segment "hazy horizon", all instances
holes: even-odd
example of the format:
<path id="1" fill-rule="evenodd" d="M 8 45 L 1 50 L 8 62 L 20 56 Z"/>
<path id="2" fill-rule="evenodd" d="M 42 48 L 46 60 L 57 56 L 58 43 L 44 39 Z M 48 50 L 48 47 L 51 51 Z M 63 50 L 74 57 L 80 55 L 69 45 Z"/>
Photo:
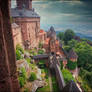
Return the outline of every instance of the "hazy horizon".
<path id="1" fill-rule="evenodd" d="M 67 29 L 71 29 L 78 33 L 86 34 L 87 35 L 92 36 L 92 7 L 90 2 L 74 1 L 53 1 L 55 2 L 51 1 L 33 1 L 33 7 L 41 17 L 41 28 L 47 30 L 48 30 L 50 26 L 54 26 L 56 31 L 63 31 Z"/>
<path id="2" fill-rule="evenodd" d="M 36 12 L 40 15 L 41 19 L 41 29 L 44 29 L 46 31 L 51 27 L 49 26 L 54 26 L 55 30 L 58 31 L 63 31 L 67 29 L 71 29 L 78 33 L 80 33 L 90 36 L 92 36 L 92 4 L 91 6 L 92 2 L 84 2 L 83 0 L 81 1 L 82 0 L 78 1 L 59 1 L 61 0 L 53 1 L 49 0 L 45 1 L 40 1 L 42 0 L 39 1 L 35 0 L 37 1 L 33 1 L 32 5 Z M 14 8 L 16 5 L 14 6 L 14 2 L 13 5 Z"/>

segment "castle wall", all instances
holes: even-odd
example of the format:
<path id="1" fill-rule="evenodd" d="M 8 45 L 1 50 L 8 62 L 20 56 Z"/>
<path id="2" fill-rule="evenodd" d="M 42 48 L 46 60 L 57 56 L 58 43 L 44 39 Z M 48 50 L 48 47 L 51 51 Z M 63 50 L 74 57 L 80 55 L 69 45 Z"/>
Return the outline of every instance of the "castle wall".
<path id="1" fill-rule="evenodd" d="M 63 89 L 65 85 L 62 73 L 58 64 L 57 65 L 56 63 L 54 68 L 56 73 L 56 77 L 58 84 L 60 90 L 62 90 Z"/>
<path id="2" fill-rule="evenodd" d="M 12 32 L 10 22 L 9 7 L 9 0 L 1 0 L 0 3 L 0 92 L 19 92 L 19 86 L 17 77 L 16 66 L 15 56 L 14 49 L 12 34 Z"/>
<path id="3" fill-rule="evenodd" d="M 31 47 L 38 47 L 39 42 L 38 35 L 38 34 L 40 30 L 40 18 L 14 18 L 14 21 L 19 25 L 20 25 L 22 32 L 22 37 L 23 41 L 24 41 L 28 40 L 30 43 Z"/>
<path id="4" fill-rule="evenodd" d="M 14 43 L 14 47 L 16 50 L 16 46 L 19 44 L 21 46 L 23 46 L 22 36 L 21 32 L 21 28 L 19 27 L 13 28 L 12 26 L 13 39 Z"/>

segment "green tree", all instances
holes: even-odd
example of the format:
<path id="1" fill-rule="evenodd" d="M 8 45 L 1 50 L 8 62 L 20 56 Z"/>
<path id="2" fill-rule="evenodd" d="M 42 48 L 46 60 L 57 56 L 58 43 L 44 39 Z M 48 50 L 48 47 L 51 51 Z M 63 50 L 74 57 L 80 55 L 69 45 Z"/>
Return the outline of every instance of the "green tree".
<path id="1" fill-rule="evenodd" d="M 92 47 L 88 44 L 85 42 L 80 42 L 82 43 L 77 43 L 75 47 L 75 51 L 77 52 L 78 58 L 78 66 L 80 67 L 84 67 L 88 64 L 92 64 L 92 60 L 91 62 L 92 58 Z"/>
<path id="2" fill-rule="evenodd" d="M 92 72 L 90 72 L 82 68 L 81 67 L 79 74 L 82 78 L 83 80 L 87 82 L 87 83 L 92 89 Z"/>
<path id="3" fill-rule="evenodd" d="M 64 36 L 64 32 L 59 32 L 57 35 L 57 37 L 61 40 L 63 40 Z"/>
<path id="4" fill-rule="evenodd" d="M 70 42 L 71 38 L 72 40 L 75 35 L 74 31 L 70 29 L 67 29 L 64 34 L 64 38 L 65 44 L 67 44 L 69 40 Z"/>
<path id="5" fill-rule="evenodd" d="M 73 62 L 70 60 L 69 59 L 67 65 L 68 69 L 73 70 L 77 67 L 77 62 Z"/>
<path id="6" fill-rule="evenodd" d="M 71 71 L 70 73 L 68 69 L 63 69 L 62 72 L 65 82 L 66 83 L 67 83 L 72 80 L 76 82 L 74 78 L 71 73 Z"/>
<path id="7" fill-rule="evenodd" d="M 61 64 L 60 68 L 62 71 L 63 67 L 63 63 L 64 62 L 60 61 L 60 66 Z"/>
<path id="8" fill-rule="evenodd" d="M 73 39 L 69 41 L 68 42 L 68 47 L 69 45 L 71 49 L 75 47 L 78 42 L 79 41 L 77 41 Z"/>
<path id="9" fill-rule="evenodd" d="M 63 45 L 64 50 L 68 52 L 72 49 L 71 48 L 69 45 L 65 45 L 64 47 Z"/>

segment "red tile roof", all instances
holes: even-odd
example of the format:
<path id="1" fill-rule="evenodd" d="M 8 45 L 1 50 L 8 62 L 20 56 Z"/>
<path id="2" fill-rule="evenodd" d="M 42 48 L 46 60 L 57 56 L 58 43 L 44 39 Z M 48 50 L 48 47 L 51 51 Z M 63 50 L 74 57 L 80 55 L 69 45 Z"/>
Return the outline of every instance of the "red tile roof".
<path id="1" fill-rule="evenodd" d="M 39 31 L 39 35 L 43 35 L 47 33 L 42 29 Z"/>

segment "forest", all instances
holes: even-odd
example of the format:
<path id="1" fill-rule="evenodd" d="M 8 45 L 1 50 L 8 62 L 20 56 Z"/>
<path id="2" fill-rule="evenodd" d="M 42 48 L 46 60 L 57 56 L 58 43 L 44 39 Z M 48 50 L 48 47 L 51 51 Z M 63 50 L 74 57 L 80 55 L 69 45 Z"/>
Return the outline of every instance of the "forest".
<path id="1" fill-rule="evenodd" d="M 92 47 L 88 42 L 92 43 L 91 42 L 91 41 L 87 39 L 78 37 L 77 35 L 76 37 L 76 33 L 72 30 L 70 29 L 67 29 L 67 30 L 63 32 L 59 32 L 57 35 L 57 36 L 63 45 L 63 47 L 67 53 L 73 48 L 77 54 L 78 55 L 78 59 L 77 64 L 78 68 L 80 69 L 78 78 L 76 79 L 80 82 L 82 89 L 83 87 L 84 92 L 85 91 L 91 90 L 92 86 Z M 72 67 L 74 66 L 73 64 Z"/>

